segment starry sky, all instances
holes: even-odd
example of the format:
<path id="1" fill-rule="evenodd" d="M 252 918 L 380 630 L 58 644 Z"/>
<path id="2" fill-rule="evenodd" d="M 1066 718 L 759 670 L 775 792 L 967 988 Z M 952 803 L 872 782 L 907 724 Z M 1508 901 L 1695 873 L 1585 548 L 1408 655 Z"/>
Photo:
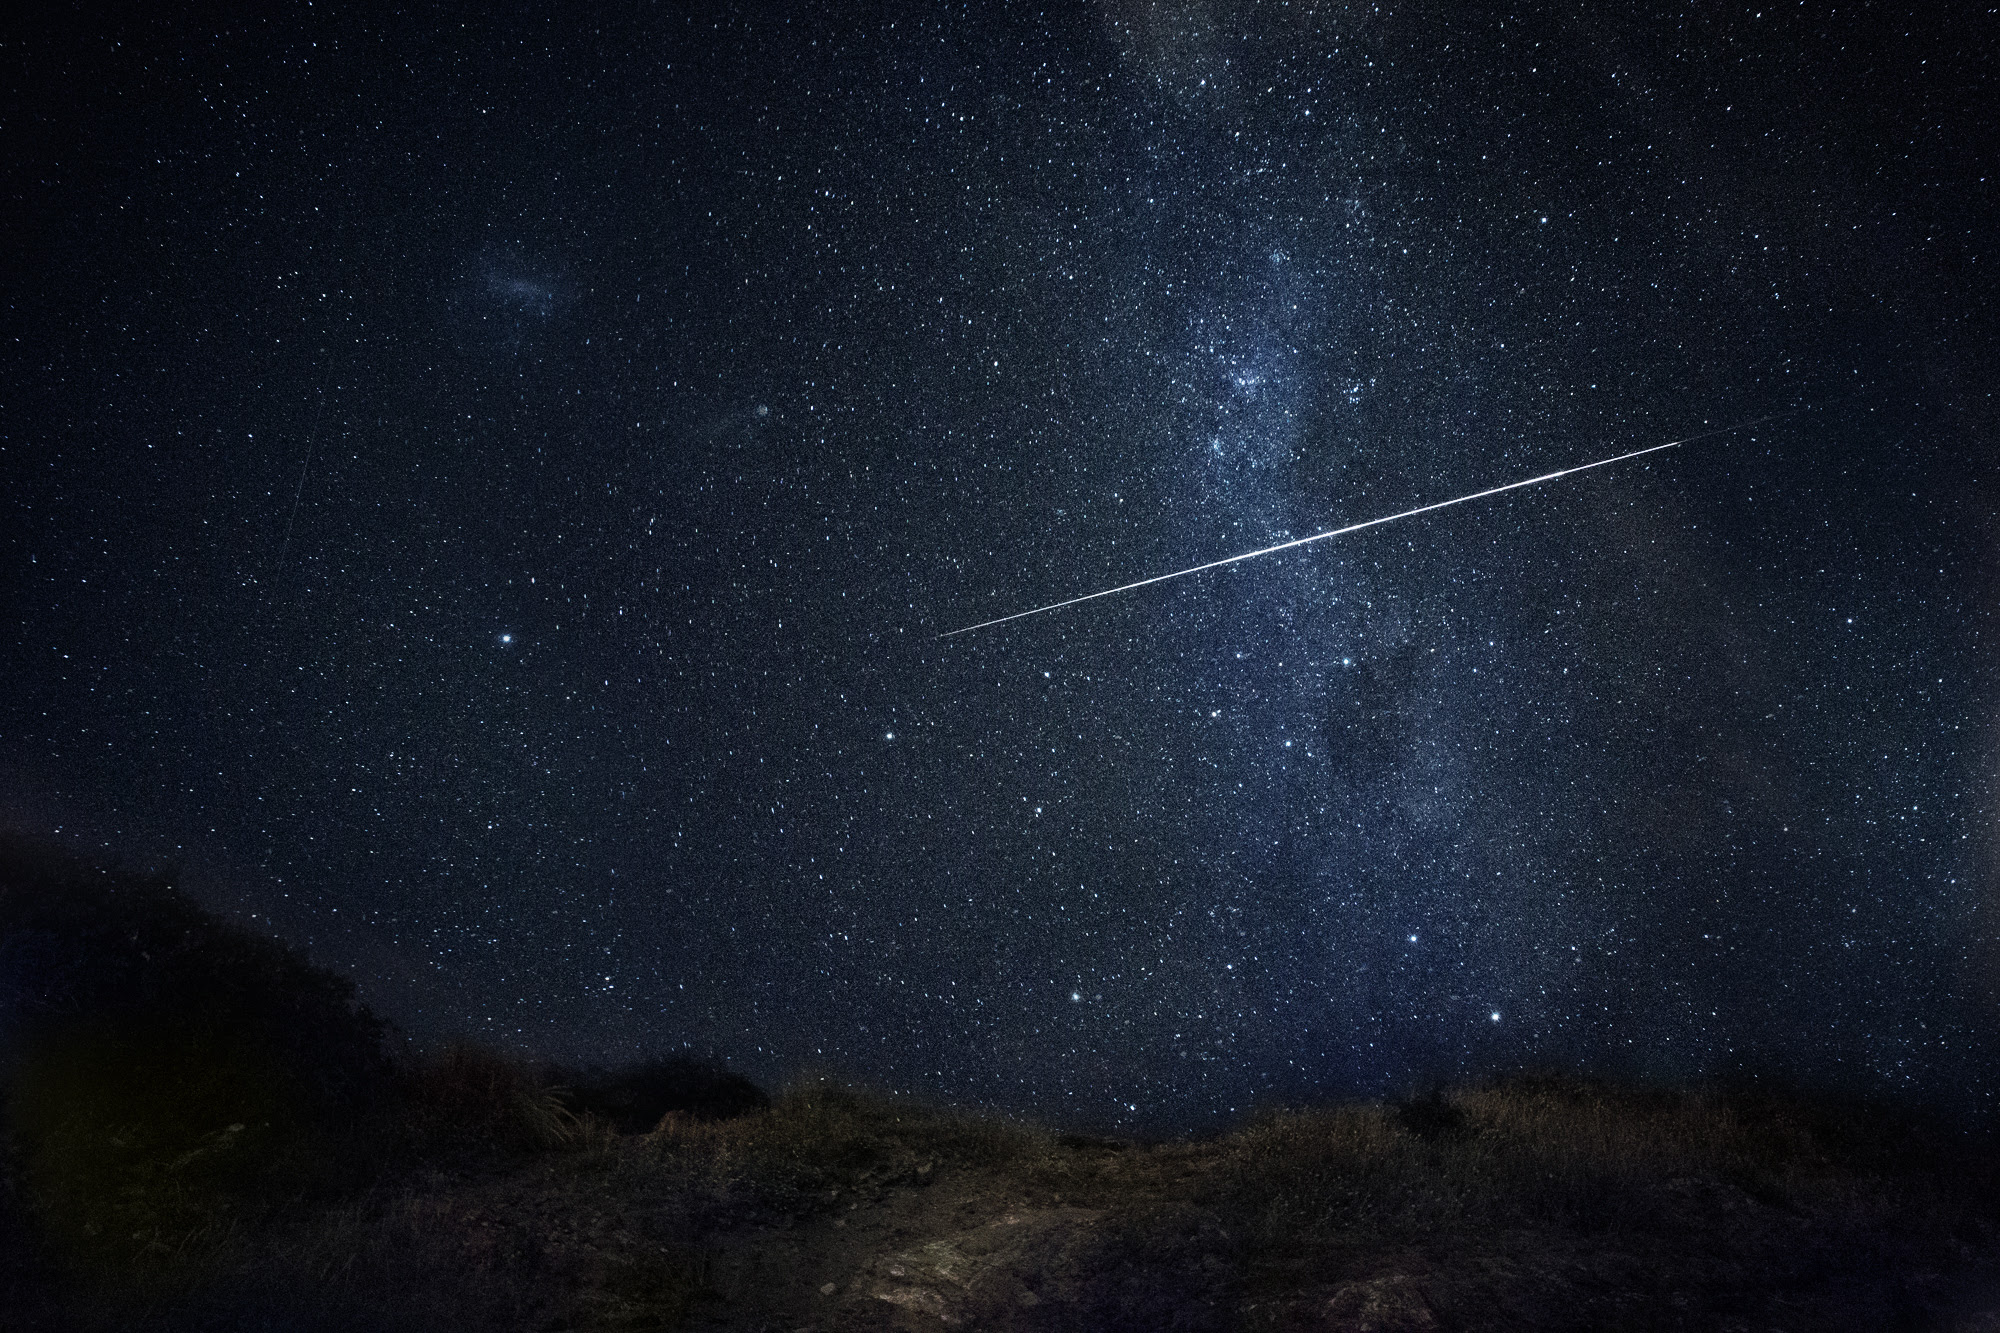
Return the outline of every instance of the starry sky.
<path id="1" fill-rule="evenodd" d="M 3 42 L 7 282 L 0 416 L 0 822 L 137 864 L 174 864 L 202 902 L 354 976 L 370 1004 L 420 1038 L 458 1032 L 571 1060 L 697 1049 L 771 1083 L 820 1068 L 916 1094 L 1087 1124 L 1187 1128 L 1301 1097 L 1376 1095 L 1528 1064 L 1673 1078 L 1744 1069 L 1992 1106 L 2000 1010 L 2000 626 L 1993 15 L 1919 19 L 1915 7 L 1113 3 L 1092 6 L 693 6 L 396 8 L 342 3 L 11 19 Z M 946 639 L 972 622 L 1732 425 L 1679 448 L 1276 555 Z"/>

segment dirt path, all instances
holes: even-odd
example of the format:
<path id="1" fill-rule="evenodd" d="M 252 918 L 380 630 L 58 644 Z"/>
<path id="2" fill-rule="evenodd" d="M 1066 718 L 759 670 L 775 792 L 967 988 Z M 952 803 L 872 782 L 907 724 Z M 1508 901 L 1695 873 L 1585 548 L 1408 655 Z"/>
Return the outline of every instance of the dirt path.
<path id="1" fill-rule="evenodd" d="M 1079 1327 L 1078 1316 L 1109 1303 L 1130 1307 L 1134 1293 L 1112 1289 L 1142 1283 L 1166 1287 L 1159 1311 L 1171 1328 L 1177 1318 L 1167 1306 L 1208 1305 L 1232 1277 L 1225 1232 L 1186 1204 L 1168 1205 L 1163 1198 L 1168 1180 L 1188 1175 L 1189 1151 L 1139 1148 L 1073 1151 L 1063 1166 L 1072 1192 L 1031 1188 L 1016 1174 L 922 1163 L 879 1181 L 828 1193 L 823 1210 L 773 1226 L 753 1225 L 716 1235 L 715 1285 L 723 1298 L 709 1327 L 817 1330 Z M 1215 1241 L 1214 1253 L 1193 1256 L 1197 1268 L 1164 1284 L 1156 1271 L 1172 1255 L 1141 1255 L 1138 1231 L 1156 1232 L 1162 1209 L 1184 1213 L 1182 1232 Z M 1134 1227 L 1134 1213 L 1146 1215 L 1144 1227 Z"/>

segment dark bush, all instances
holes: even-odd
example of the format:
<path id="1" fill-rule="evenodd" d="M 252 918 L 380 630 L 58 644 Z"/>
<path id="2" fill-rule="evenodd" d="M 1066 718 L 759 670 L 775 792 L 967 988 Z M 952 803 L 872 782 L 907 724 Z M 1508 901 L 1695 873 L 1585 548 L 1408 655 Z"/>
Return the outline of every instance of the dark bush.
<path id="1" fill-rule="evenodd" d="M 70 1255 L 119 1262 L 120 1237 L 148 1245 L 217 1221 L 235 1194 L 269 1192 L 281 1176 L 290 1190 L 317 1188 L 354 1164 L 340 1150 L 392 1085 L 382 1023 L 354 1000 L 351 985 L 280 944 L 253 936 L 200 909 L 164 875 L 103 867 L 18 838 L 0 837 L 0 1098 L 20 1195 L 40 1218 L 42 1231 Z"/>
<path id="2" fill-rule="evenodd" d="M 769 1107 L 769 1097 L 747 1078 L 710 1064 L 684 1057 L 576 1075 L 571 1080 L 570 1104 L 580 1113 L 589 1113 L 611 1123 L 622 1133 L 650 1132 L 669 1113 L 694 1121 L 721 1121 Z"/>
<path id="3" fill-rule="evenodd" d="M 1442 1090 L 1435 1089 L 1400 1103 L 1396 1109 L 1397 1122 L 1409 1133 L 1423 1141 L 1435 1141 L 1465 1137 L 1470 1131 L 1465 1111 L 1446 1098 Z"/>

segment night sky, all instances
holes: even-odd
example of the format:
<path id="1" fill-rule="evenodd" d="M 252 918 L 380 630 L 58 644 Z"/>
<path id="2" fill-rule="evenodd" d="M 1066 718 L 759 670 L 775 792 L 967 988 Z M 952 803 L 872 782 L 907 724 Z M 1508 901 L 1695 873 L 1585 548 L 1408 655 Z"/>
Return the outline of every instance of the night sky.
<path id="1" fill-rule="evenodd" d="M 894 1089 L 1085 1124 L 1190 1128 L 1308 1096 L 1377 1095 L 1528 1064 L 1674 1078 L 1749 1069 L 1988 1108 L 2000 1092 L 2000 623 L 1995 15 L 1972 6 L 1949 25 L 1892 8 L 1186 4 L 887 9 L 858 18 L 772 5 L 426 10 L 321 3 L 190 17 L 77 13 L 1 33 L 7 278 L 0 384 L 0 823 L 137 865 L 175 864 L 198 899 L 355 977 L 365 1000 L 418 1038 L 458 1032 L 572 1061 L 695 1049 L 772 1083 L 818 1067 Z M 1791 414 L 1581 475 L 950 639 L 962 625 L 1776 413 Z"/>

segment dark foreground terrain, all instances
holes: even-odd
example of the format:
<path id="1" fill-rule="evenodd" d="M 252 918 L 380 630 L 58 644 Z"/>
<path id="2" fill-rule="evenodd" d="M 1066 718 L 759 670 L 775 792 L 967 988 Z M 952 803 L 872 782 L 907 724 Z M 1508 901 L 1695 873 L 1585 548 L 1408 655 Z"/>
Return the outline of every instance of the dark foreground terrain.
<path id="1" fill-rule="evenodd" d="M 1271 1115 L 1221 1137 L 1157 1143 L 1099 1139 L 913 1106 L 823 1081 L 803 1082 L 772 1101 L 738 1077 L 684 1060 L 611 1073 L 540 1068 L 467 1046 L 415 1054 L 354 1003 L 345 985 L 276 945 L 234 932 L 154 880 L 17 855 L 0 858 L 0 1093 L 7 1142 L 0 1182 L 0 1330 L 171 1330 L 999 1330 L 1937 1330 L 2000 1333 L 2000 1154 L 1991 1136 L 1900 1112 L 1739 1086 L 1659 1088 L 1550 1075 L 1466 1087 L 1398 1104 L 1338 1106 Z"/>
<path id="2" fill-rule="evenodd" d="M 416 1112 L 464 1114 L 474 1133 L 431 1124 L 427 1140 L 347 1189 L 292 1182 L 274 1193 L 179 1186 L 201 1159 L 169 1163 L 107 1195 L 50 1178 L 22 1186 L 39 1268 L 7 1327 L 229 1329 L 953 1329 L 1499 1330 L 1503 1329 L 2000 1330 L 2000 1207 L 1990 1155 L 1880 1118 L 1773 1099 L 1524 1079 L 1395 1107 L 1356 1106 L 1275 1116 L 1221 1139 L 1147 1144 L 1084 1138 L 909 1108 L 822 1083 L 796 1087 L 768 1108 L 714 1122 L 671 1113 L 651 1132 L 623 1134 L 597 1115 L 576 1116 L 513 1067 L 463 1050 L 424 1070 Z"/>

